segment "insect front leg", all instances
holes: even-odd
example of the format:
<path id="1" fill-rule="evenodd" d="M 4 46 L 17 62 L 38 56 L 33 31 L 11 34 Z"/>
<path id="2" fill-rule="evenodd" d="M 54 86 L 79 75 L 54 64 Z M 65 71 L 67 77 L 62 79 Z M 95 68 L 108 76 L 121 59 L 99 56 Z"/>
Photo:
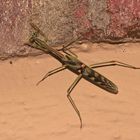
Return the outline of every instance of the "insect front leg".
<path id="1" fill-rule="evenodd" d="M 65 69 L 66 69 L 66 66 L 64 65 L 62 66 L 57 68 L 51 71 L 50 71 L 46 74 L 45 75 L 39 82 L 38 81 L 36 85 L 38 85 L 47 78 L 47 77 L 52 75 Z"/>
<path id="2" fill-rule="evenodd" d="M 118 61 L 113 61 L 115 60 L 111 61 L 108 61 L 94 64 L 90 65 L 91 68 L 97 68 L 101 67 L 114 66 L 119 66 L 133 69 L 140 69 L 140 67 L 136 67 L 125 63 Z"/>
<path id="3" fill-rule="evenodd" d="M 78 56 L 73 52 L 69 49 L 66 49 L 64 45 L 62 49 L 62 50 L 65 54 L 73 56 L 77 58 Z"/>
<path id="4" fill-rule="evenodd" d="M 67 98 L 68 98 L 70 102 L 77 114 L 80 120 L 80 125 L 81 123 L 80 128 L 82 128 L 82 119 L 80 113 L 73 100 L 71 96 L 70 95 L 72 91 L 77 84 L 81 79 L 82 78 L 82 74 L 80 74 L 75 80 L 72 84 L 67 91 L 68 95 L 67 93 Z"/>
<path id="5" fill-rule="evenodd" d="M 36 31 L 36 34 L 40 34 L 43 38 L 44 36 L 44 39 L 47 43 L 48 39 L 45 34 L 46 33 L 42 33 L 44 32 L 40 30 L 39 27 L 37 27 L 34 23 L 30 23 L 31 27 Z"/>
<path id="6" fill-rule="evenodd" d="M 78 57 L 75 53 L 70 50 L 72 47 L 68 47 L 70 46 L 74 43 L 80 39 L 80 37 L 78 37 L 78 38 L 72 41 L 66 45 L 62 47 L 64 48 L 58 50 L 61 50 L 65 53 L 69 55 L 71 55 L 75 57 Z"/>

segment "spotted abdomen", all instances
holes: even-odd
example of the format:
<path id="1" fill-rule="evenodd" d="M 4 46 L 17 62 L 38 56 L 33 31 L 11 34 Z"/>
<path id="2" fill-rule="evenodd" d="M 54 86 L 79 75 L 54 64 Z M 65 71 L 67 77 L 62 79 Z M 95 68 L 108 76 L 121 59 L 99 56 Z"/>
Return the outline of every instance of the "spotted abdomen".
<path id="1" fill-rule="evenodd" d="M 87 66 L 82 70 L 83 78 L 85 79 L 99 87 L 105 90 L 114 94 L 117 94 L 118 93 L 118 89 L 116 85 L 111 81 L 102 75 L 91 68 Z"/>

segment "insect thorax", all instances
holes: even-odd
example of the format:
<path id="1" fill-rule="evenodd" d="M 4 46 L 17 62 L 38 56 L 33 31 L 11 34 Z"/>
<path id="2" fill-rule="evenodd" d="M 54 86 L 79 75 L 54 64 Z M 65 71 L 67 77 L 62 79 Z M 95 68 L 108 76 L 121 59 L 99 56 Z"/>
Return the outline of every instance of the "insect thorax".
<path id="1" fill-rule="evenodd" d="M 80 61 L 75 57 L 70 55 L 66 55 L 64 61 L 65 65 L 69 68 L 75 70 L 76 70 L 80 69 L 83 63 Z"/>

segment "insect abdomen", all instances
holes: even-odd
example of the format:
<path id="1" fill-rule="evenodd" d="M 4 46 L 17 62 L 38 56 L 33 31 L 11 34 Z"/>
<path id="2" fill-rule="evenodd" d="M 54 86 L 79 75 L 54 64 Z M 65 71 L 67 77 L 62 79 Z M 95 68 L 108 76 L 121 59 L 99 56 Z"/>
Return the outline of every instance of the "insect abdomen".
<path id="1" fill-rule="evenodd" d="M 82 73 L 83 74 L 83 78 L 99 87 L 111 93 L 116 94 L 118 93 L 118 89 L 116 85 L 111 81 L 99 73 L 88 67 L 86 67 Z"/>

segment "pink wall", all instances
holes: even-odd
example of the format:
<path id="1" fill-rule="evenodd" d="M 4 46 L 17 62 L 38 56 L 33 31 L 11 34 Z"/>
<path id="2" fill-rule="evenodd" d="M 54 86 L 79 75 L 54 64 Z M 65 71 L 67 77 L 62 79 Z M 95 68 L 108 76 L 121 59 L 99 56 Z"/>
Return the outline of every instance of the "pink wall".
<path id="1" fill-rule="evenodd" d="M 88 0 L 81 0 L 61 1 L 57 0 L 53 1 L 43 0 L 28 0 L 24 1 L 12 0 L 0 1 L 0 39 L 1 37 L 0 46 L 0 58 L 6 58 L 11 56 L 20 55 L 26 55 L 32 52 L 28 47 L 22 46 L 24 42 L 28 40 L 30 34 L 32 29 L 30 28 L 29 23 L 31 21 L 35 23 L 45 32 L 49 39 L 48 44 L 54 46 L 65 44 L 81 35 L 84 38 L 90 39 L 94 42 L 98 42 L 102 41 L 112 43 L 121 42 L 136 41 L 140 41 L 140 0 L 99 0 L 101 1 L 95 0 L 90 1 Z"/>

